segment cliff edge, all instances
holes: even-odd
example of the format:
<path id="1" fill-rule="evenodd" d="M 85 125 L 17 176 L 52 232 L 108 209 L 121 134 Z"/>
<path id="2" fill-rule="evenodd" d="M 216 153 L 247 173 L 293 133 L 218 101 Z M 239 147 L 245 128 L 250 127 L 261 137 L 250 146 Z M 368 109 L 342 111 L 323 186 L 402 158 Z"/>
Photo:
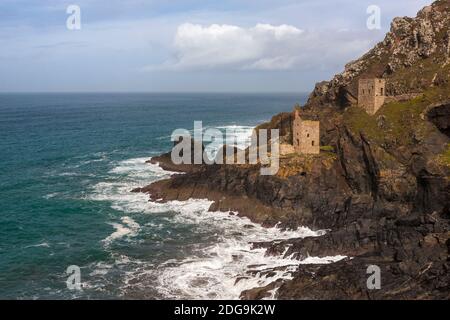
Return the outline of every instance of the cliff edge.
<path id="1" fill-rule="evenodd" d="M 299 259 L 309 256 L 346 255 L 353 258 L 328 265 L 304 265 L 293 275 L 293 279 L 278 284 L 277 299 L 450 299 L 450 127 L 450 1 L 437 1 L 419 12 L 416 18 L 395 18 L 387 37 L 361 58 L 346 65 L 344 72 L 335 76 L 332 80 L 317 84 L 301 112 L 322 123 L 320 137 L 322 149 L 320 155 L 289 155 L 282 157 L 278 174 L 274 176 L 260 176 L 258 166 L 245 166 L 213 165 L 179 169 L 185 173 L 134 191 L 148 192 L 153 200 L 186 200 L 190 198 L 207 198 L 214 201 L 212 210 L 236 211 L 268 226 L 280 222 L 282 227 L 294 228 L 300 225 L 331 230 L 324 236 L 316 238 L 294 239 L 273 243 L 255 243 L 254 247 L 265 247 L 268 254 L 294 255 Z M 373 116 L 357 106 L 357 85 L 359 79 L 373 77 L 386 79 L 386 102 Z M 292 113 L 283 113 L 257 128 L 278 128 L 284 141 L 292 141 Z M 368 265 L 377 265 L 381 268 L 382 285 L 380 290 L 369 290 L 366 285 Z M 266 297 L 273 286 L 266 288 L 255 288 L 242 293 L 242 298 L 255 299 Z M 173 169 L 168 154 L 151 160 Z"/>

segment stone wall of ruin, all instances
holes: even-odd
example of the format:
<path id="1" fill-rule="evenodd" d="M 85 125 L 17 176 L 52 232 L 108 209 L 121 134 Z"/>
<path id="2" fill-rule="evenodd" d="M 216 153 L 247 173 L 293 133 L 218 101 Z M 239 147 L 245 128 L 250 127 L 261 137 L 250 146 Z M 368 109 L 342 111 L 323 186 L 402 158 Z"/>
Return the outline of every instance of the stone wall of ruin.
<path id="1" fill-rule="evenodd" d="M 303 120 L 299 117 L 296 117 L 294 121 L 293 142 L 294 148 L 296 152 L 306 154 L 316 154 L 320 153 L 320 122 L 318 121 Z"/>

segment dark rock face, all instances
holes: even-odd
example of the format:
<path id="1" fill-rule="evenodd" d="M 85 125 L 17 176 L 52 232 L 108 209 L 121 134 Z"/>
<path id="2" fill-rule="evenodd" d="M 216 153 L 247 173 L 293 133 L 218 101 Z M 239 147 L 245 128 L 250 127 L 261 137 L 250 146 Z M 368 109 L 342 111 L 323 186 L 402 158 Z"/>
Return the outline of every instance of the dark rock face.
<path id="1" fill-rule="evenodd" d="M 262 124 L 255 128 L 256 133 L 260 129 L 275 129 L 273 128 L 279 129 L 279 134 L 281 139 L 280 143 L 287 143 L 292 144 L 292 132 L 293 128 L 292 125 L 294 117 L 291 112 L 284 112 L 277 115 L 273 116 L 270 122 Z M 268 133 L 270 139 L 270 130 Z"/>
<path id="2" fill-rule="evenodd" d="M 403 17 L 393 19 L 390 30 L 384 40 L 378 44 L 370 51 L 360 58 L 347 64 L 343 72 L 335 76 L 332 80 L 318 83 L 309 98 L 308 106 L 333 104 L 341 107 L 350 105 L 357 96 L 357 83 L 360 78 L 369 77 L 381 77 L 387 80 L 386 92 L 390 96 L 408 94 L 420 92 L 432 85 L 438 85 L 448 81 L 448 71 L 444 69 L 448 64 L 450 48 L 450 14 L 450 3 L 446 0 L 440 0 L 422 9 L 415 18 Z"/>
<path id="3" fill-rule="evenodd" d="M 444 174 L 431 164 L 421 149 L 405 163 L 392 160 L 385 162 L 385 150 L 367 140 L 364 136 L 355 134 L 343 125 L 339 125 L 336 130 L 336 159 L 330 165 L 317 158 L 308 170 L 288 177 L 272 176 L 259 176 L 259 166 L 234 166 L 226 165 L 202 166 L 168 180 L 160 181 L 138 191 L 148 192 L 152 199 L 177 200 L 186 200 L 190 198 L 207 198 L 215 201 L 210 210 L 234 211 L 268 227 L 282 221 L 281 227 L 294 228 L 301 225 L 332 230 L 322 237 L 271 243 L 255 243 L 256 247 L 265 247 L 268 254 L 294 255 L 298 259 L 314 256 L 348 255 L 354 259 L 330 265 L 301 267 L 293 280 L 244 292 L 242 298 L 256 299 L 268 296 L 267 292 L 278 286 L 279 299 L 316 299 L 331 298 L 335 299 L 432 298 L 448 298 L 450 278 L 448 271 L 450 236 L 449 226 L 450 188 Z M 383 288 L 375 292 L 368 290 L 365 283 L 367 278 L 366 269 L 368 264 L 377 264 L 382 270 Z M 349 288 L 343 291 L 338 288 Z"/>
<path id="4" fill-rule="evenodd" d="M 279 174 L 272 176 L 260 176 L 259 165 L 222 165 L 174 166 L 167 155 L 151 159 L 167 170 L 186 172 L 134 191 L 148 192 L 153 200 L 186 200 L 190 198 L 207 198 L 214 201 L 211 210 L 232 211 L 270 227 L 281 221 L 281 227 L 294 228 L 303 225 L 316 229 L 331 229 L 325 236 L 315 238 L 295 239 L 270 243 L 255 243 L 253 246 L 267 248 L 267 254 L 283 254 L 296 257 L 345 255 L 353 258 L 328 265 L 302 265 L 291 281 L 273 283 L 265 288 L 254 288 L 243 293 L 241 298 L 256 299 L 267 297 L 268 291 L 278 288 L 278 299 L 450 299 L 450 164 L 438 160 L 450 141 L 449 131 L 450 111 L 449 102 L 449 45 L 447 31 L 450 24 L 450 2 L 438 1 L 422 10 L 415 19 L 401 18 L 394 20 L 391 31 L 384 41 L 360 59 L 347 65 L 345 71 L 330 81 L 318 83 L 302 112 L 307 116 L 321 121 L 321 146 L 331 146 L 334 152 L 311 156 L 299 156 L 294 159 L 281 158 Z M 349 106 L 354 103 L 355 85 L 359 77 L 367 75 L 386 76 L 392 85 L 391 91 L 398 93 L 427 92 L 426 97 L 390 107 L 379 115 L 361 123 L 365 115 L 352 116 Z M 261 125 L 258 129 L 278 128 L 285 142 L 292 141 L 292 113 L 283 113 L 272 118 L 271 122 Z M 380 290 L 368 290 L 366 268 L 373 264 L 381 268 L 382 286 Z M 423 77 L 419 84 L 405 83 L 419 75 Z M 421 71 L 429 64 L 440 70 L 429 69 L 430 73 Z"/>
<path id="5" fill-rule="evenodd" d="M 422 267 L 398 263 L 385 262 L 373 257 L 362 257 L 357 259 L 340 261 L 336 263 L 324 266 L 310 265 L 301 268 L 292 281 L 286 282 L 280 287 L 278 298 L 283 299 L 326 299 L 410 299 L 448 299 L 448 266 L 438 265 L 432 263 L 426 264 Z M 366 282 L 369 276 L 366 272 L 369 265 L 377 265 L 381 270 L 381 290 L 368 290 Z"/>
<path id="6" fill-rule="evenodd" d="M 443 104 L 432 107 L 427 113 L 428 119 L 434 123 L 440 131 L 450 137 L 450 102 Z"/>

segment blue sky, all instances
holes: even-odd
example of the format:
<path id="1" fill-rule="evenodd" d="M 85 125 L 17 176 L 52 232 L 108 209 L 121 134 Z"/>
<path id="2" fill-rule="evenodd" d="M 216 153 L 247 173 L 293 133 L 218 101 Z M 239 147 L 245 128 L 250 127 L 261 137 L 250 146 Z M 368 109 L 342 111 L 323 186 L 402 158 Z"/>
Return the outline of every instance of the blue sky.
<path id="1" fill-rule="evenodd" d="M 430 4 L 432 0 L 334 0 L 224 0 L 220 1 L 194 0 L 77 0 L 67 1 L 45 0 L 0 0 L 0 92 L 42 92 L 112 91 L 129 92 L 306 92 L 312 89 L 315 82 L 328 79 L 343 69 L 345 63 L 360 56 L 383 38 L 394 16 L 413 16 L 424 6 Z M 81 10 L 81 30 L 67 30 L 67 7 L 72 4 L 78 5 Z M 381 9 L 381 30 L 368 30 L 366 23 L 368 16 L 366 10 L 369 5 L 378 5 Z"/>

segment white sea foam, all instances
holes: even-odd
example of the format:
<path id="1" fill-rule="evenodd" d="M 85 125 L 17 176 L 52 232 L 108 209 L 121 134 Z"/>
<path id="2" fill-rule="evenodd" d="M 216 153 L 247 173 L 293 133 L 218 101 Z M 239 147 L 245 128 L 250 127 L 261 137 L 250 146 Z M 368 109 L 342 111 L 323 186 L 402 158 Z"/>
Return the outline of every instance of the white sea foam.
<path id="1" fill-rule="evenodd" d="M 26 246 L 25 248 L 40 247 L 42 247 L 49 248 L 50 246 L 48 242 L 44 242 L 40 243 L 33 245 Z"/>
<path id="2" fill-rule="evenodd" d="M 119 239 L 125 236 L 131 237 L 136 235 L 140 228 L 140 225 L 137 223 L 131 218 L 127 216 L 121 218 L 122 223 L 111 223 L 111 224 L 115 229 L 116 231 L 102 241 L 106 244 L 110 244 L 113 240 Z"/>
<path id="3" fill-rule="evenodd" d="M 54 193 L 50 193 L 44 196 L 42 197 L 47 200 L 57 197 L 59 194 L 60 193 L 56 192 Z"/>
<path id="4" fill-rule="evenodd" d="M 303 261 L 296 260 L 291 257 L 267 255 L 264 248 L 257 249 L 253 248 L 252 243 L 262 241 L 272 241 L 323 235 L 324 231 L 313 231 L 307 228 L 302 228 L 284 231 L 278 228 L 265 228 L 244 217 L 239 217 L 223 212 L 207 212 L 210 202 L 203 200 L 190 200 L 182 203 L 177 201 L 166 203 L 166 209 L 174 210 L 178 205 L 179 214 L 173 218 L 180 223 L 197 223 L 201 228 L 213 230 L 217 233 L 217 242 L 198 249 L 196 254 L 179 261 L 172 261 L 168 264 L 160 266 L 157 271 L 158 275 L 157 289 L 169 298 L 202 299 L 238 299 L 242 291 L 256 287 L 263 287 L 279 279 L 291 279 L 292 275 L 298 268 L 300 263 L 328 263 L 340 260 L 345 257 L 309 258 Z"/>
<path id="5" fill-rule="evenodd" d="M 59 176 L 66 177 L 74 176 L 78 176 L 79 174 L 75 172 L 63 172 L 59 174 Z"/>
<path id="6" fill-rule="evenodd" d="M 228 125 L 230 126 L 220 126 L 216 128 L 223 132 L 224 136 L 224 140 L 222 144 L 215 142 L 207 144 L 205 150 L 209 158 L 212 159 L 217 155 L 217 151 L 225 144 L 229 146 L 234 146 L 240 149 L 244 149 L 250 146 L 251 141 L 251 137 L 254 127 L 248 126 Z"/>
<path id="7" fill-rule="evenodd" d="M 89 199 L 99 201 L 110 201 L 114 209 L 125 212 L 138 213 L 145 211 L 148 203 L 148 196 L 142 193 L 132 193 L 131 190 L 135 188 L 141 187 L 154 181 L 170 177 L 174 172 L 165 171 L 155 164 L 146 163 L 147 158 L 137 158 L 119 162 L 117 167 L 113 168 L 109 173 L 116 178 L 108 181 L 98 183 L 93 188 L 93 192 L 89 195 Z"/>
<path id="8" fill-rule="evenodd" d="M 91 164 L 92 163 L 107 161 L 109 158 L 108 159 L 108 154 L 105 152 L 97 152 L 99 153 L 94 153 L 93 156 L 97 158 L 93 159 L 91 159 L 82 161 L 76 166 L 78 167 Z"/>
<path id="9" fill-rule="evenodd" d="M 129 215 L 134 214 L 154 214 L 172 212 L 177 213 L 167 216 L 169 223 L 191 225 L 197 232 L 210 235 L 207 242 L 198 244 L 186 252 L 184 259 L 172 259 L 156 266 L 141 261 L 137 262 L 133 260 L 117 261 L 115 265 L 129 266 L 123 278 L 123 288 L 124 296 L 130 290 L 156 290 L 161 297 L 170 298 L 205 299 L 238 299 L 242 291 L 256 287 L 265 286 L 279 279 L 291 279 L 293 274 L 302 264 L 319 263 L 330 263 L 342 260 L 345 256 L 323 257 L 309 257 L 301 262 L 285 254 L 269 256 L 264 248 L 253 249 L 252 242 L 272 241 L 323 235 L 326 231 L 313 231 L 307 228 L 300 228 L 296 230 L 282 230 L 276 227 L 266 228 L 251 222 L 248 218 L 235 216 L 225 212 L 208 212 L 211 202 L 207 200 L 191 199 L 187 201 L 173 201 L 166 203 L 148 202 L 148 195 L 140 193 L 131 193 L 130 190 L 169 176 L 174 173 L 165 171 L 158 166 L 145 163 L 146 157 L 119 162 L 115 168 L 110 171 L 111 179 L 94 186 L 91 200 L 110 201 L 113 208 L 124 213 L 120 223 L 114 222 L 115 231 L 103 241 L 107 244 L 122 238 L 130 238 L 135 236 L 143 229 Z M 108 273 L 108 268 L 99 268 L 93 273 L 101 276 Z M 161 224 L 148 223 L 157 230 L 162 228 Z M 268 298 L 276 298 L 276 286 Z"/>
<path id="10" fill-rule="evenodd" d="M 223 134 L 223 139 L 222 143 L 215 141 L 204 141 L 205 145 L 206 145 L 205 149 L 206 153 L 210 159 L 214 159 L 217 155 L 217 151 L 222 148 L 224 144 L 237 147 L 241 149 L 244 149 L 250 146 L 251 141 L 251 137 L 254 127 L 250 126 L 228 125 L 229 126 L 207 127 L 203 127 L 203 134 L 207 130 L 211 128 L 220 130 Z M 165 139 L 170 140 L 171 136 L 164 136 L 159 138 L 161 140 Z M 192 136 L 194 134 L 194 130 L 188 130 Z M 209 139 L 209 137 L 204 137 L 205 139 Z"/>
<path id="11" fill-rule="evenodd" d="M 151 265 L 137 259 L 130 259 L 129 257 L 122 254 L 113 254 L 114 262 L 107 263 L 103 262 L 99 262 L 93 263 L 87 266 L 87 269 L 92 270 L 89 274 L 90 278 L 89 278 L 83 282 L 83 289 L 91 289 L 99 291 L 105 291 L 105 288 L 112 285 L 114 282 L 108 277 L 109 273 L 113 273 L 116 272 L 124 267 L 128 270 L 130 267 L 135 270 L 141 270 L 145 265 L 145 268 L 150 268 Z M 123 278 L 123 282 L 126 284 L 127 280 Z M 122 271 L 126 274 L 129 271 Z M 120 292 L 122 288 L 118 288 Z"/>

